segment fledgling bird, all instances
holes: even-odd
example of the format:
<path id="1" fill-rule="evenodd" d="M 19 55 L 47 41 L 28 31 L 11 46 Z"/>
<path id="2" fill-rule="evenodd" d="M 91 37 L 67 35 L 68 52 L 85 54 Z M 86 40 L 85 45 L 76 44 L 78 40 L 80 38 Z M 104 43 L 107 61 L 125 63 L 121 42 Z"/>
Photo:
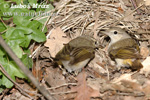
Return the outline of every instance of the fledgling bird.
<path id="1" fill-rule="evenodd" d="M 63 45 L 65 46 L 56 54 L 55 58 L 57 61 L 59 65 L 63 65 L 66 70 L 71 73 L 72 71 L 76 71 L 81 69 L 87 65 L 89 61 L 93 59 L 95 56 L 95 49 L 99 47 L 99 45 L 98 41 L 95 41 L 97 40 L 89 36 L 85 35 L 81 36 L 80 36 L 70 41 L 69 43 Z"/>
<path id="2" fill-rule="evenodd" d="M 140 51 L 139 47 L 137 43 L 134 39 L 132 39 L 130 35 L 129 36 L 125 30 L 118 27 L 112 27 L 106 30 L 102 29 L 101 32 L 101 33 L 105 34 L 109 36 L 111 40 L 108 47 L 108 53 L 111 59 L 115 61 L 116 62 L 118 67 L 131 67 L 132 70 L 138 70 L 142 68 L 143 66 L 140 61 L 141 55 L 140 56 Z"/>

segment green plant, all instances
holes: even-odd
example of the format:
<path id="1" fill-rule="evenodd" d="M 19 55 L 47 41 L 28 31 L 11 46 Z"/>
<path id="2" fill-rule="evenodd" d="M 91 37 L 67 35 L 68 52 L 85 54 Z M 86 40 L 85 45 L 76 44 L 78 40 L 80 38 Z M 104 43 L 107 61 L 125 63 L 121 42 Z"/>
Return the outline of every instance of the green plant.
<path id="1" fill-rule="evenodd" d="M 31 68 L 32 66 L 32 59 L 27 56 L 31 53 L 30 52 L 28 48 L 32 40 L 41 43 L 39 42 L 44 42 L 46 39 L 45 33 L 47 32 L 47 29 L 46 26 L 42 32 L 42 29 L 45 22 L 42 21 L 46 21 L 46 18 L 41 20 L 35 20 L 33 19 L 38 16 L 34 15 L 40 11 L 44 11 L 43 12 L 53 9 L 53 5 L 49 4 L 49 8 L 32 8 L 34 3 L 39 5 L 41 3 L 37 3 L 37 0 L 14 0 L 8 1 L 0 0 L 0 29 L 1 35 L 3 38 L 15 53 L 28 68 Z M 24 78 L 28 79 L 27 78 L 22 72 L 16 64 L 8 55 L 2 47 L 0 45 L 0 63 L 5 69 L 14 81 L 15 79 L 15 77 Z M 6 78 L 4 74 L 0 71 L 0 94 L 4 88 L 11 88 L 13 85 L 13 83 Z M 26 8 L 12 8 L 11 9 L 12 5 L 26 5 Z M 4 22 L 10 20 L 12 19 L 11 23 L 13 23 L 10 25 L 4 24 L 6 23 Z"/>

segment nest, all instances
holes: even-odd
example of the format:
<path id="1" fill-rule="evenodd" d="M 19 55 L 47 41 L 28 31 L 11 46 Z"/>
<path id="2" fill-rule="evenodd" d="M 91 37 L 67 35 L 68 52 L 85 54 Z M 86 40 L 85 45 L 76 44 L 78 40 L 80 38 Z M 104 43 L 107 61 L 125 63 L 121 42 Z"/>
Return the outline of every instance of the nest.
<path id="1" fill-rule="evenodd" d="M 84 34 L 93 35 L 93 33 L 95 38 L 99 32 L 99 30 L 106 27 L 117 26 L 124 28 L 126 28 L 129 32 L 134 34 L 138 34 L 136 37 L 141 40 L 146 40 L 150 39 L 145 37 L 146 36 L 139 36 L 139 34 L 146 33 L 148 34 L 150 29 L 149 24 L 150 19 L 149 14 L 150 13 L 148 7 L 147 7 L 143 4 L 139 3 L 137 8 L 137 5 L 136 8 L 133 6 L 131 4 L 128 0 L 106 0 L 102 2 L 95 0 L 62 0 L 62 1 L 56 4 L 55 10 L 52 15 L 56 15 L 57 16 L 52 16 L 48 23 L 48 25 L 50 29 L 56 27 L 61 27 L 62 30 L 69 35 L 73 36 L 72 35 L 74 34 L 78 36 Z"/>

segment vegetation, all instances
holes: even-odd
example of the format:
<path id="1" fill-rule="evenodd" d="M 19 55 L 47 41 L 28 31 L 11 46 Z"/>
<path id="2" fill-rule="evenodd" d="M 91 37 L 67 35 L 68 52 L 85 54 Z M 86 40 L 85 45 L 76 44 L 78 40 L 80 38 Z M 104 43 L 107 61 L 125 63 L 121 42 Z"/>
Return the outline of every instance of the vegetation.
<path id="1" fill-rule="evenodd" d="M 36 20 L 43 16 L 40 15 L 54 8 L 53 7 L 51 4 L 49 4 L 48 5 L 44 2 L 40 2 L 36 0 L 14 0 L 8 1 L 0 0 L 0 30 L 1 34 L 0 34 L 7 43 L 15 53 L 22 61 L 28 68 L 31 68 L 33 63 L 31 58 L 28 57 L 30 53 L 29 46 L 31 43 L 31 41 L 40 42 L 44 42 L 46 39 L 45 33 L 47 32 L 47 28 L 43 26 L 45 25 L 44 24 L 47 19 L 48 18 L 45 18 L 40 20 Z M 14 81 L 15 79 L 15 77 L 24 78 L 28 79 L 27 78 L 18 67 L 15 63 L 9 56 L 1 46 L 0 47 L 0 63 L 5 69 Z M 0 70 L 0 93 L 6 88 L 11 88 L 13 85 L 13 83 L 9 80 L 7 78 Z M 35 6 L 38 5 L 47 5 L 47 7 L 41 6 Z"/>

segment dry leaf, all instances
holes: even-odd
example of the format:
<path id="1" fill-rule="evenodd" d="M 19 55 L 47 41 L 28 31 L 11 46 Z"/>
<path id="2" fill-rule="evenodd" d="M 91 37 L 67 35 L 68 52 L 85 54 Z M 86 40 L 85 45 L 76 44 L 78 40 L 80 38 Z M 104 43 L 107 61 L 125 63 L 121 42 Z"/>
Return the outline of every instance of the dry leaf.
<path id="1" fill-rule="evenodd" d="M 143 91 L 148 97 L 150 93 L 150 81 L 149 80 L 147 81 L 146 82 L 143 87 Z"/>
<path id="2" fill-rule="evenodd" d="M 76 87 L 72 87 L 72 91 L 77 91 L 77 95 L 74 100 L 90 100 L 91 97 L 98 97 L 99 95 L 99 91 L 97 90 L 95 90 L 88 86 L 86 80 L 86 76 L 85 72 L 82 72 L 77 76 L 78 84 Z"/>
<path id="3" fill-rule="evenodd" d="M 50 85 L 50 87 L 54 89 L 50 89 L 46 88 L 51 92 L 56 93 L 67 91 L 69 91 L 67 87 L 61 85 L 66 84 L 66 81 L 64 76 L 62 76 L 61 70 L 57 68 L 53 69 L 55 68 L 49 67 L 46 69 L 46 71 L 47 75 L 46 73 L 44 80 L 45 78 L 45 81 L 49 87 Z M 61 96 L 63 95 L 55 95 L 56 100 L 62 100 L 62 97 L 63 99 L 65 95 Z M 59 88 L 54 88 L 57 87 Z"/>
<path id="4" fill-rule="evenodd" d="M 140 53 L 144 59 L 145 58 L 149 55 L 149 49 L 146 47 L 141 47 L 140 49 Z"/>
<path id="5" fill-rule="evenodd" d="M 112 82 L 112 88 L 115 88 L 113 89 L 118 90 L 124 92 L 135 92 L 135 94 L 138 90 L 138 92 L 142 92 L 142 87 L 136 79 L 132 79 L 132 77 L 131 76 L 135 73 L 132 73 L 128 74 L 124 74 L 119 77 L 120 78 L 115 78 Z"/>
<path id="6" fill-rule="evenodd" d="M 143 67 L 140 72 L 141 74 L 145 74 L 146 78 L 150 72 L 150 56 L 146 58 L 142 63 Z"/>
<path id="7" fill-rule="evenodd" d="M 87 81 L 88 86 L 89 86 L 95 90 L 98 90 L 98 92 L 101 87 L 100 83 L 107 83 L 105 82 L 107 81 L 102 78 L 93 78 L 95 79 L 91 78 L 88 78 Z"/>
<path id="8" fill-rule="evenodd" d="M 58 51 L 60 50 L 63 48 L 63 44 L 65 44 L 69 42 L 69 39 L 64 37 L 67 35 L 59 28 L 61 27 L 59 27 L 55 29 L 52 29 L 50 37 L 49 37 L 44 45 L 47 47 L 49 47 L 49 50 L 51 57 L 56 57 L 54 56 L 58 53 L 56 52 L 60 52 Z"/>
<path id="9" fill-rule="evenodd" d="M 150 5 L 150 0 L 143 0 L 145 1 L 145 5 L 148 6 Z"/>
<path id="10" fill-rule="evenodd" d="M 144 23 L 139 23 L 139 24 L 141 28 L 146 30 L 150 29 L 150 23 L 148 22 L 142 22 Z"/>
<path id="11" fill-rule="evenodd" d="M 87 65 L 90 67 L 94 70 L 99 73 L 106 73 L 106 71 L 103 66 L 105 65 L 101 65 L 98 63 L 101 63 L 103 59 L 99 56 L 97 52 L 95 54 L 95 58 Z"/>
<path id="12" fill-rule="evenodd" d="M 126 96 L 125 95 L 124 100 L 141 100 L 143 99 L 138 99 L 138 97 L 130 96 Z"/>
<path id="13" fill-rule="evenodd" d="M 136 80 L 131 81 L 133 80 L 122 80 L 121 82 L 123 83 L 121 84 L 127 88 L 131 89 L 135 91 L 142 91 L 142 86 L 136 81 L 138 80 L 134 81 Z"/>
<path id="14" fill-rule="evenodd" d="M 118 77 L 113 80 L 112 79 L 112 83 L 121 84 L 121 81 L 124 80 L 130 80 L 134 81 L 133 80 L 131 77 L 131 75 L 134 73 L 127 73 L 129 74 L 125 74 L 121 75 L 118 79 Z"/>
<path id="15" fill-rule="evenodd" d="M 130 14 L 132 12 L 132 10 L 130 10 L 129 9 L 125 11 L 125 16 L 128 16 L 124 18 L 124 21 L 134 21 L 135 19 L 133 15 L 134 13 Z M 130 14 L 130 15 L 129 14 Z"/>

